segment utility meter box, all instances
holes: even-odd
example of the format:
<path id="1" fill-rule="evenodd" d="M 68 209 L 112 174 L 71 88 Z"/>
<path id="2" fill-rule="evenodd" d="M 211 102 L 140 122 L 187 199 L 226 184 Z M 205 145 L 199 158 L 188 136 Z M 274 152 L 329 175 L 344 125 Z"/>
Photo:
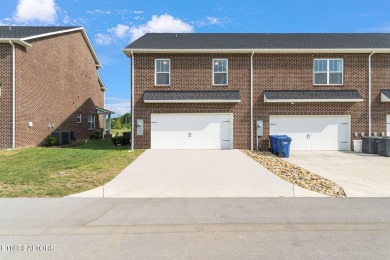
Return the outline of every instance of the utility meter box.
<path id="1" fill-rule="evenodd" d="M 136 132 L 138 136 L 142 136 L 143 134 L 144 127 L 144 123 L 143 119 L 137 119 L 136 124 Z"/>
<path id="2" fill-rule="evenodd" d="M 264 129 L 263 120 L 257 120 L 256 125 L 256 135 L 259 137 L 263 136 Z"/>

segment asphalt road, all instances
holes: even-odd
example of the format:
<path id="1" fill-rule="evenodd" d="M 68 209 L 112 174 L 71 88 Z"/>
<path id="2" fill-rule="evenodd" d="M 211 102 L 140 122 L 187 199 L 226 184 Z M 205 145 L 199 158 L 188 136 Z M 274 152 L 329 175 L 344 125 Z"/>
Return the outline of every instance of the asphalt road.
<path id="1" fill-rule="evenodd" d="M 0 199 L 0 259 L 317 259 L 390 259 L 390 198 L 351 198 L 345 199 L 323 198 L 237 198 L 153 199 L 62 198 L 58 199 Z"/>

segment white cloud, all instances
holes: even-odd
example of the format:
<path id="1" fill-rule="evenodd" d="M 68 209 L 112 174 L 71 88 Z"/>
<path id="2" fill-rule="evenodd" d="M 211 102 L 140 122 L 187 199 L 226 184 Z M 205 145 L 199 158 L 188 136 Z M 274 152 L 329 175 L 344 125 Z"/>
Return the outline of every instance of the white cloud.
<path id="1" fill-rule="evenodd" d="M 211 25 L 218 25 L 222 23 L 221 19 L 216 17 L 208 16 L 205 19 L 194 21 L 190 23 L 198 27 L 203 27 Z"/>
<path id="2" fill-rule="evenodd" d="M 106 10 L 97 9 L 93 10 L 88 10 L 87 9 L 86 14 L 98 14 L 102 15 L 107 14 L 111 14 L 111 10 Z"/>
<path id="3" fill-rule="evenodd" d="M 106 102 L 105 107 L 107 109 L 112 111 L 116 113 L 116 115 L 123 115 L 126 113 L 130 112 L 130 99 L 119 98 L 111 97 L 112 98 L 107 97 L 105 101 Z"/>
<path id="4" fill-rule="evenodd" d="M 118 39 L 124 39 L 129 37 L 130 35 L 130 27 L 126 25 L 122 24 L 119 24 L 114 27 L 107 29 L 107 33 L 99 33 L 95 35 L 95 42 L 99 45 L 107 45 L 111 44 L 113 40 Z"/>
<path id="5" fill-rule="evenodd" d="M 143 11 L 135 11 L 132 13 L 137 14 L 141 14 L 145 12 Z"/>
<path id="6" fill-rule="evenodd" d="M 16 22 L 23 23 L 33 22 L 35 21 L 43 23 L 54 23 L 56 19 L 57 15 L 57 8 L 56 4 L 54 0 L 19 0 L 14 17 L 13 17 Z"/>
<path id="7" fill-rule="evenodd" d="M 111 33 L 118 38 L 122 39 L 129 35 L 129 31 L 130 27 L 126 25 L 122 24 L 118 24 L 118 25 L 107 30 Z"/>
<path id="8" fill-rule="evenodd" d="M 95 40 L 98 45 L 109 45 L 112 41 L 112 39 L 110 35 L 98 33 L 98 34 L 95 35 Z"/>
<path id="9" fill-rule="evenodd" d="M 159 16 L 157 15 L 153 15 L 151 20 L 144 24 L 138 26 L 134 26 L 130 28 L 132 42 L 145 34 L 150 32 L 161 33 L 190 33 L 194 31 L 192 26 L 190 24 L 183 22 L 183 21 L 168 14 L 164 14 Z"/>

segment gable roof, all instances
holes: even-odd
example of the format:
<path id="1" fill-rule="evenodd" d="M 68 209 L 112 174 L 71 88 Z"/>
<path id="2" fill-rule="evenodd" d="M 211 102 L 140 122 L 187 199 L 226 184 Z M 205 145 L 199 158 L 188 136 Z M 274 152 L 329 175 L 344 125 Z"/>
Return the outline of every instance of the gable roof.
<path id="1" fill-rule="evenodd" d="M 33 46 L 27 42 L 29 40 L 60 34 L 76 31 L 80 31 L 95 61 L 97 67 L 102 67 L 95 52 L 89 39 L 83 27 L 77 26 L 0 26 L 0 43 L 4 43 L 11 42 L 15 43 L 27 48 Z"/>
<path id="2" fill-rule="evenodd" d="M 254 51 L 273 52 L 303 52 L 311 50 L 317 52 L 321 51 L 326 52 L 337 52 L 341 51 L 354 52 L 359 52 L 365 50 L 369 52 L 375 49 L 384 50 L 390 52 L 390 33 L 283 33 L 186 33 L 148 33 L 127 46 L 124 50 L 127 54 L 128 51 L 139 52 L 165 52 L 171 51 L 198 52 L 214 51 L 229 52 L 250 52 Z"/>

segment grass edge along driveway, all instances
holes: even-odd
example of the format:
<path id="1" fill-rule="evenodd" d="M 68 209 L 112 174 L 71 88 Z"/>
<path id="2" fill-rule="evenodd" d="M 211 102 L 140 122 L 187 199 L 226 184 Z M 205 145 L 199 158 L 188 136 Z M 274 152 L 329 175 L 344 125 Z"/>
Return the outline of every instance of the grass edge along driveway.
<path id="1" fill-rule="evenodd" d="M 111 140 L 87 140 L 89 141 L 78 146 L 65 148 L 59 147 L 45 148 L 47 147 L 37 147 L 13 150 L 11 151 L 0 150 L 0 197 L 61 197 L 95 188 L 104 184 L 111 180 L 145 151 L 143 150 L 136 150 L 133 152 L 128 152 L 129 146 L 119 147 L 113 147 Z"/>

